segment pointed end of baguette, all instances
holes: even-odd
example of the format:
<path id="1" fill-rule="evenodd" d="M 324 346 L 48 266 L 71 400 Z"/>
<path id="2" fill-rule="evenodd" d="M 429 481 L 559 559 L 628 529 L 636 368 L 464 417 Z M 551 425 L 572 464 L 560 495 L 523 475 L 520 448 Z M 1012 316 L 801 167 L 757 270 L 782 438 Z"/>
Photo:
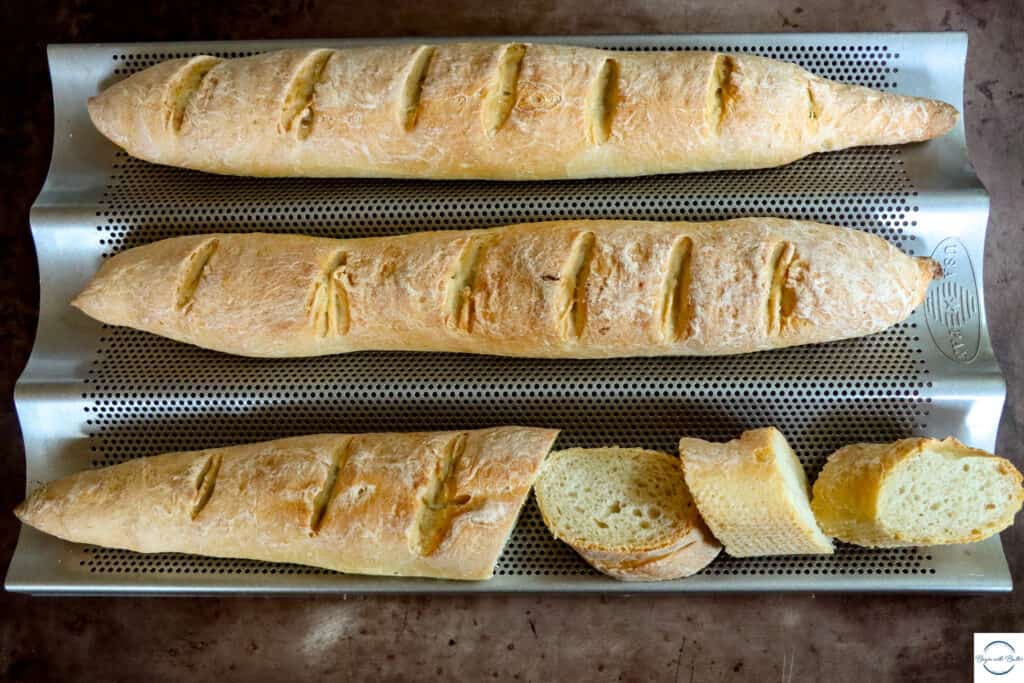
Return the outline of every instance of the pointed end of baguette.
<path id="1" fill-rule="evenodd" d="M 23 523 L 28 524 L 28 522 L 26 518 L 28 514 L 27 499 L 16 506 L 13 510 L 13 514 Z"/>
<path id="2" fill-rule="evenodd" d="M 202 56 L 194 58 L 169 60 L 141 71 L 109 85 L 88 100 L 87 107 L 90 118 L 95 128 L 104 136 L 136 157 L 158 162 L 159 143 L 163 142 L 166 134 L 166 100 L 170 89 L 172 94 L 181 90 L 174 77 L 194 63 L 191 73 L 204 68 L 208 69 L 220 59 Z"/>
<path id="3" fill-rule="evenodd" d="M 925 299 L 930 285 L 934 281 L 943 278 L 944 272 L 940 264 L 934 259 L 927 257 L 914 257 L 918 267 L 918 273 L 912 306 L 916 307 Z"/>
<path id="4" fill-rule="evenodd" d="M 46 515 L 40 515 L 40 508 L 46 499 L 49 486 L 47 483 L 32 492 L 19 504 L 14 508 L 13 513 L 21 523 L 44 531 L 48 531 L 50 526 Z"/>
<path id="5" fill-rule="evenodd" d="M 917 262 L 921 271 L 923 280 L 927 283 L 933 280 L 941 279 L 945 274 L 941 266 L 936 260 L 929 257 L 916 257 Z"/>
<path id="6" fill-rule="evenodd" d="M 88 99 L 87 108 L 90 118 L 95 128 L 107 139 L 121 147 L 125 147 L 127 140 L 122 126 L 118 121 L 118 112 L 124 109 L 117 105 L 121 99 L 118 95 L 119 84 L 115 84 L 102 92 Z"/>
<path id="7" fill-rule="evenodd" d="M 808 84 L 809 106 L 824 150 L 833 150 L 855 146 L 898 145 L 925 141 L 943 136 L 955 127 L 959 119 L 959 113 L 956 108 L 943 101 L 892 92 L 882 92 L 861 86 L 839 83 L 813 78 Z"/>
<path id="8" fill-rule="evenodd" d="M 90 293 L 91 287 L 89 285 L 84 289 L 70 301 L 70 306 L 93 318 L 97 318 L 96 303 L 96 298 Z"/>
<path id="9" fill-rule="evenodd" d="M 128 303 L 129 297 L 122 291 L 111 290 L 101 272 L 91 280 L 81 292 L 70 301 L 70 306 L 80 311 L 92 319 L 105 324 L 119 325 L 127 322 L 123 307 Z"/>
<path id="10" fill-rule="evenodd" d="M 951 105 L 937 100 L 926 100 L 927 122 L 922 135 L 923 139 L 932 139 L 940 137 L 950 132 L 956 125 L 959 119 L 959 111 Z"/>

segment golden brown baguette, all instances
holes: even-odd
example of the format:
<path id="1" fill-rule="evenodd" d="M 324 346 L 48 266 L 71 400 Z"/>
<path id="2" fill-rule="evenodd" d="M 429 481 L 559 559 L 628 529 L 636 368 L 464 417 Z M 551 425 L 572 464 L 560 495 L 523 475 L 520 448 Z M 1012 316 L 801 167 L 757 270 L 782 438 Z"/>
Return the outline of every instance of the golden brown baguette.
<path id="1" fill-rule="evenodd" d="M 952 129 L 959 115 L 949 104 L 828 81 L 789 63 L 751 56 L 695 52 L 623 52 L 541 44 L 454 43 L 340 49 L 291 49 L 227 61 L 208 56 L 167 61 L 120 81 L 89 101 L 90 118 L 103 134 L 132 155 L 153 162 L 224 174 L 259 176 L 334 176 L 517 180 L 623 176 L 779 166 L 813 153 L 855 146 L 900 144 L 937 137 Z"/>
<path id="2" fill-rule="evenodd" d="M 946 439 L 910 438 L 887 444 L 856 444 L 843 448 L 831 455 L 813 487 L 813 511 L 825 532 L 843 541 L 869 547 L 958 544 L 983 540 L 1009 527 L 1024 502 L 1021 473 L 1008 460 L 968 446 L 951 437 Z"/>
<path id="3" fill-rule="evenodd" d="M 802 465 L 779 430 L 770 427 L 743 432 L 740 438 L 724 443 L 714 443 L 692 438 L 682 438 L 679 445 L 680 457 L 686 483 L 693 495 L 697 508 L 714 535 L 725 547 L 726 552 L 735 557 L 801 554 L 832 554 L 832 541 L 822 533 L 811 509 L 807 479 Z"/>
<path id="4" fill-rule="evenodd" d="M 73 304 L 103 323 L 133 327 L 214 350 L 260 357 L 312 356 L 362 350 L 454 351 L 515 356 L 576 358 L 658 355 L 706 355 L 739 353 L 872 334 L 904 319 L 921 301 L 938 267 L 933 260 L 908 257 L 882 239 L 863 232 L 799 221 L 759 218 L 705 224 L 622 221 L 570 221 L 519 225 L 487 230 L 430 232 L 390 237 L 340 240 L 289 235 L 225 234 L 178 237 L 129 250 L 110 258 Z"/>
<path id="5" fill-rule="evenodd" d="M 305 436 L 255 444 L 142 458 L 103 469 L 84 471 L 36 489 L 15 512 L 24 523 L 69 541 L 146 552 L 172 552 L 295 563 L 352 573 L 430 577 L 468 580 L 488 579 L 557 432 L 544 429 L 503 427 L 464 432 L 410 433 Z"/>

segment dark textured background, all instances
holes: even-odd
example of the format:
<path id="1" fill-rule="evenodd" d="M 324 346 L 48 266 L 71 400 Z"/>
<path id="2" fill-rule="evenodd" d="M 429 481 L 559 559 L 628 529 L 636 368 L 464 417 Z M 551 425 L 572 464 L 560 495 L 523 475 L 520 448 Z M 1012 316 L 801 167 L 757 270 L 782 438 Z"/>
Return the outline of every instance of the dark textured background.
<path id="1" fill-rule="evenodd" d="M 972 631 L 1024 631 L 1024 587 L 1012 596 L 974 597 L 819 596 L 811 595 L 636 597 L 389 597 L 337 599 L 136 599 L 36 598 L 0 593 L 0 680 L 163 680 L 229 678 L 252 680 L 348 679 L 649 680 L 918 681 L 970 679 Z M 6 2 L 0 7 L 5 63 L 0 70 L 0 193 L 0 567 L 4 572 L 17 535 L 17 521 L 8 513 L 24 492 L 24 458 L 10 392 L 31 347 L 39 291 L 27 219 L 29 208 L 45 177 L 53 131 L 45 45 L 54 42 L 513 34 L 966 30 L 970 35 L 965 117 L 971 158 L 993 201 L 984 268 L 991 334 L 1010 389 L 999 438 L 1000 450 L 1020 464 L 1024 426 L 1024 110 L 1024 4 L 1018 1 L 795 0 L 560 2 L 253 2 L 237 4 L 180 0 L 173 2 Z M 1003 535 L 1016 581 L 1024 581 L 1024 524 Z"/>

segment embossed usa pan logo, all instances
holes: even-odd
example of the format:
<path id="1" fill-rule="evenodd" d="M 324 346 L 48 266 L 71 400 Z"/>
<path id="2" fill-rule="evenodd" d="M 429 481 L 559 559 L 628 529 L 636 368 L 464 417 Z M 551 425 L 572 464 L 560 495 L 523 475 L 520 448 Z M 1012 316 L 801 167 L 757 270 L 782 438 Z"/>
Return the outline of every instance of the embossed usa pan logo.
<path id="1" fill-rule="evenodd" d="M 933 284 L 927 295 L 925 303 L 925 318 L 930 335 L 941 352 L 950 359 L 966 364 L 976 360 L 980 346 L 981 320 L 975 273 L 965 245 L 956 238 L 947 238 L 938 245 L 930 256 L 941 264 L 944 274 L 941 280 Z"/>

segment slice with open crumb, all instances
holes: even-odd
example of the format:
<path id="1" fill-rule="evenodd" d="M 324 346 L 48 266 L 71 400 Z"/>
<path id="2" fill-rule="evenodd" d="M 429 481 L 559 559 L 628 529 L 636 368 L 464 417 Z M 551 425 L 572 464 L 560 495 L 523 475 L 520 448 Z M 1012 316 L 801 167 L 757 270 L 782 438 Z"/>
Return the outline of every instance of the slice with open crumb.
<path id="1" fill-rule="evenodd" d="M 721 549 L 702 521 L 687 488 L 676 458 L 663 453 L 638 449 L 601 448 L 597 449 L 570 449 L 550 454 L 535 487 L 536 496 L 543 519 L 555 537 L 567 543 L 599 571 L 622 580 L 648 581 L 681 578 L 698 572 L 715 558 Z"/>
<path id="2" fill-rule="evenodd" d="M 868 547 L 957 544 L 983 540 L 1010 526 L 1024 499 L 1021 473 L 1007 460 L 967 446 L 951 437 L 946 439 L 912 438 L 888 444 L 856 444 L 840 449 L 830 457 L 814 486 L 813 510 L 823 529 L 840 540 Z"/>

